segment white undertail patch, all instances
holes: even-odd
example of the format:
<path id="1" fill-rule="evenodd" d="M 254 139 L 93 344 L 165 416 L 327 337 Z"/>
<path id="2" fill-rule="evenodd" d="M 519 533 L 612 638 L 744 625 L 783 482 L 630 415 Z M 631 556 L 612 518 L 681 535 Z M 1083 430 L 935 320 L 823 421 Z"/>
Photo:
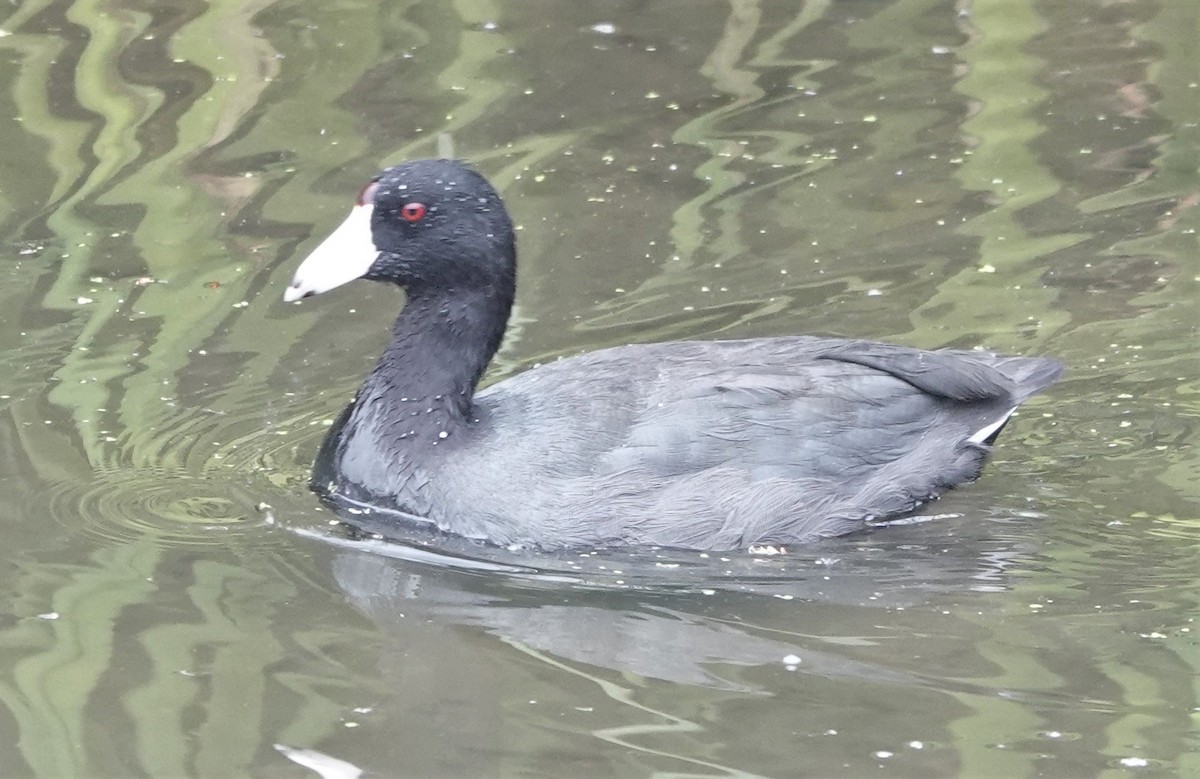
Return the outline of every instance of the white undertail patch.
<path id="1" fill-rule="evenodd" d="M 1013 413 L 1017 410 L 1016 406 L 1010 409 L 997 421 L 984 427 L 972 435 L 967 440 L 972 443 L 982 444 L 991 436 L 997 432 L 1011 417 Z"/>

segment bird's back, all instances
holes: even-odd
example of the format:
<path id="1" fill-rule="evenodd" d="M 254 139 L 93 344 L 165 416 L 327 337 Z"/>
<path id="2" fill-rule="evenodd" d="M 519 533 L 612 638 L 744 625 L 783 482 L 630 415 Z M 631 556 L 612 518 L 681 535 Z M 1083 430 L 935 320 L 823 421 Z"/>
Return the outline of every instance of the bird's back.
<path id="1" fill-rule="evenodd" d="M 991 440 L 1018 403 L 1057 379 L 1062 367 L 1053 360 L 999 356 L 986 352 L 924 351 L 876 343 L 808 337 L 715 342 L 685 342 L 617 347 L 544 365 L 498 383 L 476 395 L 477 419 L 468 438 L 446 450 L 428 484 L 433 519 L 446 530 L 505 543 L 523 543 L 546 547 L 632 542 L 701 548 L 732 548 L 756 542 L 794 542 L 860 530 L 872 519 L 902 513 L 979 473 Z"/>

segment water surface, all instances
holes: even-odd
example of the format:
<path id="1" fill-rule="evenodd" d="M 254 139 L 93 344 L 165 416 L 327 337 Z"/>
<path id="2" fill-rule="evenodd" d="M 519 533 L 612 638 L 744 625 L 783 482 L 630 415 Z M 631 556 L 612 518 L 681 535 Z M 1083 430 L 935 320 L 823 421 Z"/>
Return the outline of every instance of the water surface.
<path id="1" fill-rule="evenodd" d="M 311 776 L 313 762 L 373 776 L 1072 776 L 1200 773 L 1197 615 L 1200 475 L 1197 226 L 1200 220 L 1200 75 L 1194 67 L 1200 8 L 1177 2 L 842 0 L 797 3 L 317 2 L 23 0 L 0 12 L 0 412 L 0 545 L 0 762 L 9 776 Z M 765 557 L 644 550 L 544 557 L 419 538 L 407 546 L 349 539 L 304 486 L 317 442 L 384 344 L 400 293 L 364 282 L 292 307 L 279 299 L 300 257 L 345 214 L 359 188 L 379 166 L 434 153 L 445 134 L 500 187 L 520 228 L 521 284 L 514 326 L 490 378 L 559 356 L 628 341 L 816 333 L 1060 356 L 1069 376 L 1020 412 L 984 479 L 927 507 L 932 519 Z"/>

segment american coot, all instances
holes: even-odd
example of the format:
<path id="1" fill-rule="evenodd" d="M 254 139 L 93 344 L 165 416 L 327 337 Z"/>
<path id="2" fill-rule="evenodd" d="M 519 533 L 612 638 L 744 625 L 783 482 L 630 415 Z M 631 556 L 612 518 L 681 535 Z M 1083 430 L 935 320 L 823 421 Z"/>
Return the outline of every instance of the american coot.
<path id="1" fill-rule="evenodd" d="M 283 298 L 293 302 L 361 277 L 403 286 L 408 296 L 382 357 L 322 443 L 314 469 L 313 488 L 336 502 L 377 507 L 398 519 L 431 522 L 444 531 L 491 542 L 548 548 L 634 544 L 725 550 L 757 543 L 795 543 L 862 530 L 876 520 L 901 514 L 978 474 L 995 438 L 1019 403 L 1054 382 L 1063 368 L 1052 359 L 1003 356 L 981 351 L 926 351 L 867 341 L 798 336 L 726 341 L 695 341 L 619 346 L 532 368 L 476 393 L 476 386 L 501 341 L 515 293 L 514 230 L 501 198 L 482 176 L 456 160 L 412 161 L 386 170 L 363 189 L 348 219 L 301 264 Z"/>

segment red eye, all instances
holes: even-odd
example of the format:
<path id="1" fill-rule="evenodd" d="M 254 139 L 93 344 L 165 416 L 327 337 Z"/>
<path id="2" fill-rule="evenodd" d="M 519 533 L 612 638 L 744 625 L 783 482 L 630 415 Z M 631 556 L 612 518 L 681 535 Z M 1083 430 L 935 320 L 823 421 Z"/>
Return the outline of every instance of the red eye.
<path id="1" fill-rule="evenodd" d="M 426 213 L 426 206 L 420 203 L 413 202 L 405 205 L 401 208 L 399 213 L 402 218 L 410 223 L 414 223 L 420 220 Z"/>

